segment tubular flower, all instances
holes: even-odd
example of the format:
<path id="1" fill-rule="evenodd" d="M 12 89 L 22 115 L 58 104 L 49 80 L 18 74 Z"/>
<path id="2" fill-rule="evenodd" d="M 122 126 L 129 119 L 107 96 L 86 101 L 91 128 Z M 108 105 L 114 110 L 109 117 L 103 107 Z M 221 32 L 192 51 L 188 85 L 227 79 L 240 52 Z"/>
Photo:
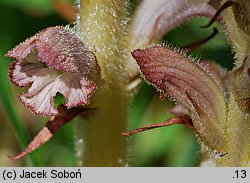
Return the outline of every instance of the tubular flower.
<path id="1" fill-rule="evenodd" d="M 222 14 L 222 21 L 227 29 L 225 31 L 236 53 L 235 67 L 231 71 L 227 72 L 216 65 L 203 61 L 197 63 L 183 52 L 176 51 L 167 47 L 159 46 L 154 46 L 144 49 L 137 49 L 132 52 L 132 55 L 136 60 L 139 66 L 143 77 L 148 83 L 153 85 L 165 95 L 175 99 L 178 105 L 178 109 L 171 110 L 178 116 L 160 123 L 149 125 L 124 134 L 122 135 L 129 136 L 138 132 L 158 127 L 167 126 L 174 124 L 182 124 L 190 127 L 195 130 L 201 145 L 203 159 L 201 165 L 231 166 L 249 166 L 250 158 L 250 83 L 249 72 L 250 68 L 249 34 L 249 2 L 244 0 L 240 1 L 236 0 L 231 1 L 225 0 L 220 7 L 219 1 L 197 1 L 195 5 L 190 1 L 182 1 L 182 5 L 169 6 L 169 4 L 175 5 L 172 1 L 168 4 L 160 1 L 158 8 L 149 10 L 149 0 L 141 2 L 141 6 L 148 7 L 148 12 L 155 10 L 155 16 L 151 16 L 140 9 L 138 10 L 140 17 L 148 17 L 148 21 L 145 21 L 143 25 L 135 23 L 141 19 L 139 18 L 135 20 L 133 25 L 140 25 L 132 33 L 137 36 L 137 40 L 132 43 L 138 47 L 143 47 L 154 40 L 158 40 L 161 36 L 171 25 L 175 26 L 179 23 L 185 20 L 185 15 L 196 14 L 200 12 L 204 15 L 213 14 L 208 26 Z M 144 35 L 147 39 L 140 39 Z M 182 13 L 177 13 L 180 8 Z M 151 32 L 145 27 L 150 27 Z"/>
<path id="2" fill-rule="evenodd" d="M 39 115 L 50 116 L 58 115 L 57 109 L 55 108 L 54 99 L 57 93 L 62 93 L 66 100 L 65 105 L 68 109 L 74 107 L 88 104 L 91 94 L 95 91 L 96 87 L 95 79 L 97 79 L 99 72 L 99 67 L 97 63 L 95 55 L 89 50 L 80 38 L 76 36 L 74 32 L 66 28 L 59 26 L 55 27 L 51 27 L 44 30 L 22 43 L 12 50 L 7 53 L 7 56 L 17 59 L 12 64 L 10 70 L 10 80 L 16 85 L 20 87 L 25 87 L 31 84 L 28 93 L 22 94 L 20 98 L 24 105 L 31 109 L 32 112 Z"/>
<path id="3" fill-rule="evenodd" d="M 183 113 L 189 116 L 192 120 L 193 128 L 197 134 L 202 144 L 212 152 L 219 154 L 221 156 L 226 154 L 224 163 L 221 159 L 216 160 L 217 165 L 228 166 L 233 163 L 236 166 L 247 166 L 249 159 L 250 110 L 249 106 L 250 94 L 249 75 L 250 63 L 250 59 L 246 58 L 242 67 L 234 71 L 227 74 L 218 67 L 214 67 L 208 63 L 204 62 L 197 64 L 191 59 L 166 47 L 158 46 L 154 46 L 146 49 L 132 51 L 132 55 L 136 60 L 145 79 L 163 93 L 170 96 L 175 99 L 178 104 L 182 107 Z M 243 132 L 242 138 L 236 137 Z M 180 116 L 179 124 L 183 117 Z M 238 124 L 237 129 L 236 127 L 232 124 Z M 161 126 L 171 125 L 167 123 Z"/>
<path id="4" fill-rule="evenodd" d="M 30 109 L 33 113 L 44 116 L 53 116 L 47 125 L 51 128 L 44 127 L 38 134 L 26 150 L 22 153 L 11 159 L 19 159 L 48 141 L 53 135 L 57 131 L 65 124 L 85 109 L 75 108 L 88 105 L 90 102 L 90 98 L 96 89 L 100 74 L 100 70 L 94 53 L 89 50 L 82 40 L 70 29 L 60 26 L 47 28 L 19 45 L 15 48 L 7 53 L 7 56 L 17 59 L 12 64 L 10 68 L 10 78 L 13 83 L 20 87 L 27 87 L 30 83 L 31 85 L 27 93 L 21 95 L 20 98 L 21 102 Z M 54 99 L 58 93 L 62 94 L 65 99 L 65 103 L 61 106 L 59 112 L 55 105 Z"/>

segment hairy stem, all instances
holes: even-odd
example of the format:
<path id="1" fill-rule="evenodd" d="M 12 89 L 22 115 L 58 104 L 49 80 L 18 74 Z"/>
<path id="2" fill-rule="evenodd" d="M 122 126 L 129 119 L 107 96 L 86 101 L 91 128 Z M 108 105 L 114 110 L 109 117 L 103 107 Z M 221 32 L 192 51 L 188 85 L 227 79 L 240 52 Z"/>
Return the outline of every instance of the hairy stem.
<path id="1" fill-rule="evenodd" d="M 224 21 L 225 26 L 227 30 L 225 30 L 228 38 L 235 52 L 236 60 L 234 69 L 235 69 L 239 68 L 244 60 L 248 55 L 250 51 L 250 33 L 249 29 L 250 26 L 248 18 L 249 16 L 249 1 L 245 0 L 241 1 L 230 1 L 233 2 L 231 7 L 226 9 L 222 14 Z M 229 0 L 222 0 L 221 3 L 225 3 Z"/>
<path id="2" fill-rule="evenodd" d="M 238 166 L 236 167 L 248 166 L 248 165 L 250 161 L 250 135 L 249 137 L 250 131 L 250 117 L 249 113 L 244 113 L 246 112 L 241 111 L 233 97 L 231 96 L 229 108 L 230 113 L 229 111 L 227 122 L 227 127 L 225 133 L 226 142 L 225 147 L 225 151 L 228 154 L 220 158 L 216 161 L 217 166 Z"/>
<path id="3" fill-rule="evenodd" d="M 130 97 L 127 94 L 125 82 L 125 57 L 127 53 L 125 47 L 124 42 L 126 22 L 126 5 L 124 0 L 109 0 L 105 1 L 101 0 L 81 0 L 79 27 L 82 37 L 91 49 L 96 55 L 101 71 L 101 75 L 102 79 L 99 83 L 97 90 L 89 107 L 94 109 L 92 112 L 84 116 L 84 121 L 80 121 L 77 128 L 78 134 L 77 140 L 78 144 L 78 152 L 80 156 L 80 165 L 85 166 L 126 166 L 126 148 L 127 144 L 125 138 L 121 136 L 121 133 L 126 130 L 127 111 Z"/>

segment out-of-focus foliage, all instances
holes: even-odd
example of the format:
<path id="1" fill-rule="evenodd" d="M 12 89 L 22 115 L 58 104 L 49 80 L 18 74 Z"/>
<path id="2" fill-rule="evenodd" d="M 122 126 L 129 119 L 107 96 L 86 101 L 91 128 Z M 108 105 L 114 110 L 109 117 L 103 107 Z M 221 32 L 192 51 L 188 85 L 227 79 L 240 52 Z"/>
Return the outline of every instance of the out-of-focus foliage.
<path id="1" fill-rule="evenodd" d="M 55 10 L 56 2 L 51 0 L 0 0 L 0 104 L 0 166 L 76 166 L 77 162 L 74 149 L 74 128 L 75 122 L 67 124 L 56 134 L 50 142 L 33 153 L 31 158 L 25 160 L 13 161 L 8 159 L 6 155 L 13 155 L 20 151 L 44 124 L 47 119 L 41 118 L 34 116 L 31 112 L 24 108 L 18 100 L 18 96 L 22 91 L 9 82 L 8 69 L 11 60 L 3 56 L 9 50 L 19 43 L 44 28 L 55 25 L 65 25 L 69 23 L 61 18 Z M 197 166 L 199 162 L 199 147 L 192 131 L 186 127 L 180 126 L 171 126 L 137 134 L 129 139 L 130 144 L 129 153 L 129 159 L 131 162 L 131 166 Z M 174 105 L 167 100 L 159 101 L 159 93 L 156 93 L 154 88 L 144 83 L 131 106 L 129 117 L 130 121 L 128 127 L 129 130 L 146 125 L 153 122 L 158 123 L 172 116 L 167 112 Z M 208 20 L 204 18 L 196 18 L 175 29 L 165 36 L 164 42 L 170 43 L 177 46 L 184 46 L 190 44 L 196 40 L 203 39 L 212 33 L 213 28 L 205 29 L 198 28 L 200 26 L 206 24 Z M 228 68 L 232 68 L 232 63 L 230 50 L 222 34 L 218 34 L 210 41 L 198 49 L 193 51 L 193 54 L 203 59 L 213 60 Z M 73 0 L 66 1 L 73 3 Z"/>
<path id="2" fill-rule="evenodd" d="M 30 1 L 31 3 L 23 1 L 23 5 L 20 0 L 11 2 L 0 0 L 0 17 L 1 22 L 0 31 L 0 99 L 0 112 L 1 118 L 0 122 L 1 128 L 0 138 L 1 136 L 0 145 L 0 166 L 29 166 L 33 165 L 40 166 L 71 166 L 76 165 L 76 159 L 74 155 L 74 141 L 73 124 L 69 124 L 68 127 L 62 129 L 62 133 L 57 135 L 55 139 L 57 145 L 48 143 L 46 146 L 32 155 L 33 163 L 29 157 L 24 161 L 16 161 L 14 162 L 7 158 L 7 155 L 13 155 L 20 151 L 20 147 L 24 148 L 34 135 L 41 127 L 47 119 L 43 119 L 33 115 L 30 111 L 26 110 L 18 100 L 18 96 L 22 91 L 19 90 L 10 83 L 8 75 L 8 68 L 11 60 L 3 56 L 5 53 L 16 45 L 42 29 L 54 25 L 65 25 L 68 23 L 61 18 L 53 11 L 51 5 L 47 4 L 44 9 L 51 9 L 50 13 L 41 9 L 38 1 Z M 33 5 L 31 6 L 25 6 L 25 3 Z M 58 153 L 59 150 L 62 153 Z M 69 158 L 65 158 L 66 155 Z M 55 159 L 54 157 L 60 157 Z"/>
<path id="3" fill-rule="evenodd" d="M 55 9 L 55 4 L 59 2 L 58 0 L 1 0 L 0 3 L 7 6 L 11 6 L 16 8 L 23 9 L 25 13 L 29 14 L 38 15 L 42 16 L 42 15 L 54 13 Z M 61 0 L 64 2 L 68 3 L 73 4 L 74 0 Z"/>

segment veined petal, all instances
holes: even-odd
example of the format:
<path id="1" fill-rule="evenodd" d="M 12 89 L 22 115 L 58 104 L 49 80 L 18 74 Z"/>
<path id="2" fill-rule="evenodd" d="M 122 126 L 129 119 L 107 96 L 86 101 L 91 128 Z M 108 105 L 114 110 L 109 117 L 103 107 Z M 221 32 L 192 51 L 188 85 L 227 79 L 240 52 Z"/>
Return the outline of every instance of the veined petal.
<path id="1" fill-rule="evenodd" d="M 153 41 L 157 41 L 163 37 L 163 35 L 180 24 L 184 22 L 190 18 L 190 17 L 202 15 L 207 16 L 213 16 L 216 12 L 215 8 L 207 3 L 211 0 L 144 0 L 137 9 L 135 13 L 131 27 L 130 48 L 132 49 L 147 45 L 148 44 Z"/>
<path id="2" fill-rule="evenodd" d="M 20 96 L 21 101 L 36 114 L 49 116 L 58 115 L 58 112 L 54 105 L 54 98 L 58 92 L 63 94 L 66 100 L 65 107 L 70 108 L 81 105 L 85 105 L 89 103 L 89 99 L 91 95 L 96 89 L 96 85 L 94 81 L 98 81 L 100 72 L 94 53 L 90 52 L 81 39 L 76 36 L 72 31 L 66 28 L 57 26 L 45 29 L 7 53 L 7 56 L 16 58 L 10 69 L 10 77 L 12 82 L 18 86 L 23 87 L 28 86 L 31 82 L 32 84 L 27 93 Z"/>
<path id="3" fill-rule="evenodd" d="M 151 43 L 158 41 L 168 32 L 175 28 L 179 25 L 183 23 L 192 17 L 199 16 L 207 16 L 212 17 L 216 12 L 215 6 L 217 5 L 219 0 L 143 0 L 139 5 L 134 14 L 132 18 L 131 29 L 129 33 L 128 49 L 133 50 L 140 47 L 149 45 Z M 136 63 L 132 61 L 128 62 L 127 68 L 130 72 L 131 77 L 136 76 L 139 72 L 138 67 Z"/>
<path id="4" fill-rule="evenodd" d="M 45 65 L 60 71 L 73 72 L 78 72 L 84 75 L 90 79 L 98 76 L 100 70 L 97 62 L 94 53 L 90 51 L 84 43 L 74 32 L 67 28 L 60 26 L 50 27 L 40 32 L 29 39 L 28 39 L 6 54 L 8 56 L 17 59 L 17 62 L 21 62 L 33 52 L 36 52 L 37 58 L 40 62 L 47 64 Z M 34 62 L 34 57 L 32 58 L 27 58 L 30 62 Z"/>
<path id="5" fill-rule="evenodd" d="M 142 73 L 147 81 L 155 86 L 166 94 L 169 95 L 176 100 L 178 104 L 182 106 L 186 111 L 186 112 L 192 119 L 195 129 L 200 136 L 203 142 L 204 142 L 210 147 L 218 150 L 223 144 L 223 136 L 226 118 L 226 107 L 223 92 L 209 74 L 198 65 L 190 59 L 168 48 L 157 46 L 156 46 L 142 50 L 135 50 L 132 54 L 139 65 Z"/>
<path id="6" fill-rule="evenodd" d="M 226 92 L 227 89 L 226 84 L 226 80 L 228 77 L 228 71 L 224 68 L 223 68 L 219 65 L 215 63 L 206 61 L 201 61 L 199 64 L 199 66 L 209 74 L 211 78 L 215 81 L 218 86 L 222 91 Z"/>
<path id="7" fill-rule="evenodd" d="M 27 93 L 20 96 L 21 101 L 35 113 L 48 116 L 58 115 L 58 112 L 54 105 L 54 98 L 58 92 L 64 95 L 66 100 L 65 107 L 70 108 L 81 105 L 85 105 L 89 103 L 89 98 L 93 92 L 96 88 L 96 85 L 92 82 L 85 78 L 82 74 L 66 72 L 62 74 L 58 74 L 58 72 L 54 70 L 50 69 L 44 69 L 32 76 L 32 81 L 33 83 Z"/>
<path id="8" fill-rule="evenodd" d="M 27 62 L 23 62 L 22 65 L 15 63 L 13 64 L 13 68 L 11 74 L 11 78 L 13 82 L 18 84 L 18 86 L 27 86 L 30 82 L 32 84 L 27 93 L 20 96 L 21 101 L 35 113 L 40 115 L 44 115 L 48 116 L 57 115 L 58 112 L 54 105 L 54 98 L 58 92 L 64 95 L 66 102 L 66 107 L 71 108 L 80 105 L 84 105 L 88 104 L 90 95 L 96 88 L 95 83 L 88 80 L 83 74 L 77 73 L 66 72 L 62 73 L 56 70 L 47 67 L 43 64 L 38 62 L 31 63 Z"/>

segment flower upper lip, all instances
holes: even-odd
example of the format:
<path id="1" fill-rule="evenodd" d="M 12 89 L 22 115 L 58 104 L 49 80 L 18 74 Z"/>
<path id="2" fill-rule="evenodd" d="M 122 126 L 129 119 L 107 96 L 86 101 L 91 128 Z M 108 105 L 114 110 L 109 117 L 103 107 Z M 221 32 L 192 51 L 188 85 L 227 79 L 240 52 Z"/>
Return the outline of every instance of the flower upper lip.
<path id="1" fill-rule="evenodd" d="M 147 81 L 155 86 L 156 88 L 161 90 L 164 94 L 172 97 L 176 100 L 178 104 L 182 106 L 186 114 L 190 116 L 193 122 L 194 128 L 201 138 L 211 147 L 215 149 L 219 149 L 223 146 L 224 140 L 224 132 L 226 120 L 226 102 L 224 92 L 214 79 L 200 66 L 195 63 L 189 58 L 187 58 L 179 53 L 174 51 L 169 48 L 160 46 L 154 46 L 141 50 L 139 49 L 132 52 L 133 57 L 135 58 L 140 67 L 141 72 Z M 215 78 L 219 81 L 219 77 Z"/>
<path id="2" fill-rule="evenodd" d="M 32 51 L 36 51 L 39 60 L 44 63 L 49 67 L 53 68 L 60 71 L 73 72 L 78 72 L 92 79 L 93 72 L 99 72 L 100 69 L 97 63 L 94 53 L 90 51 L 81 39 L 75 35 L 75 33 L 71 30 L 61 26 L 47 28 L 28 39 L 6 54 L 8 56 L 17 59 L 17 63 L 23 61 Z"/>

